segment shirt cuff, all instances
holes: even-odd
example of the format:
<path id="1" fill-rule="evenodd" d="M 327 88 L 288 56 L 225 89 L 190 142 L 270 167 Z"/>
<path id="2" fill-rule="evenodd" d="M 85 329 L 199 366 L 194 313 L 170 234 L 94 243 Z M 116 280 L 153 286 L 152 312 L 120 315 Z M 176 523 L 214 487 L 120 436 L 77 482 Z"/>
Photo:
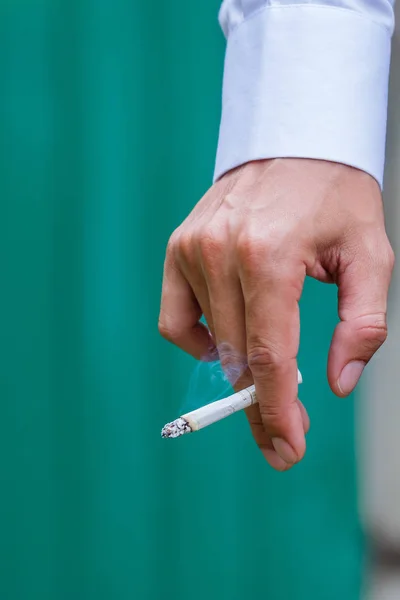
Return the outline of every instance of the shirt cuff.
<path id="1" fill-rule="evenodd" d="M 383 176 L 387 110 L 387 96 L 390 60 L 391 32 L 383 26 L 352 10 L 322 6 L 281 6 L 268 6 L 252 15 L 233 29 L 228 38 L 224 74 L 222 115 L 214 180 L 238 165 L 254 160 L 283 157 L 313 158 L 343 163 L 365 171 L 374 177 L 382 187 Z"/>

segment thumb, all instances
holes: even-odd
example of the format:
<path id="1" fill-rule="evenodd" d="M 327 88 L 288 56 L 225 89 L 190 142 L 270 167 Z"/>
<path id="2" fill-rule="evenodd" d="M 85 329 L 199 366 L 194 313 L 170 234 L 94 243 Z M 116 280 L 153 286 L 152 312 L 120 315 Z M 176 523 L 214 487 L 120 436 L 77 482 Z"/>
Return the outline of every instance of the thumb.
<path id="1" fill-rule="evenodd" d="M 341 275 L 338 282 L 339 288 L 338 298 L 340 322 L 335 329 L 328 357 L 328 378 L 331 389 L 336 395 L 344 397 L 351 393 L 357 384 L 366 365 L 387 338 L 387 325 L 386 318 L 388 293 L 394 260 L 392 251 L 390 247 L 384 253 L 379 252 L 380 257 L 369 253 L 365 258 L 359 257 L 348 266 Z"/>

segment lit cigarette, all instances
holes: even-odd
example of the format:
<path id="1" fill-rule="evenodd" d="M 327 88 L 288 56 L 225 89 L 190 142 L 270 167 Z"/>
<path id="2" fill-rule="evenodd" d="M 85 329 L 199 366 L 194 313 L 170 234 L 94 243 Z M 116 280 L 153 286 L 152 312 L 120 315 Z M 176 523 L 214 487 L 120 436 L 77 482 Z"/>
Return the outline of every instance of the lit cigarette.
<path id="1" fill-rule="evenodd" d="M 175 438 L 191 432 L 199 430 L 223 419 L 232 414 L 257 403 L 257 399 L 254 384 L 226 398 L 214 402 L 188 413 L 183 415 L 174 421 L 165 425 L 160 433 L 163 438 Z M 298 384 L 302 384 L 302 377 L 300 371 L 298 371 Z"/>

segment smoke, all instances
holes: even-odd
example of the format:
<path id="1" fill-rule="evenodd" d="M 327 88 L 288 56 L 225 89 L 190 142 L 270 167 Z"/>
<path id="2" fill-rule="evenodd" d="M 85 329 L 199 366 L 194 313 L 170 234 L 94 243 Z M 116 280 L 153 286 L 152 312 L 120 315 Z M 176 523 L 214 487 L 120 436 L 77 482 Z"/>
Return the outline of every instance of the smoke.
<path id="1" fill-rule="evenodd" d="M 247 358 L 234 351 L 228 344 L 222 343 L 217 347 L 218 355 L 218 360 L 212 361 L 201 361 L 197 363 L 190 378 L 187 393 L 180 413 L 188 412 L 234 393 L 233 387 L 238 380 L 247 369 Z M 223 361 L 224 370 L 221 365 L 221 360 Z"/>

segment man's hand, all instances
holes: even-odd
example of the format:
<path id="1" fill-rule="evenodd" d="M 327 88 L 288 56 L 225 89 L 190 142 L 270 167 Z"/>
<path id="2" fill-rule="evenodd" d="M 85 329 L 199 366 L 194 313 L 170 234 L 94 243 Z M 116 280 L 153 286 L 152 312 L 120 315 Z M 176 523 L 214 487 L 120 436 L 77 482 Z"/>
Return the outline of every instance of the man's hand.
<path id="1" fill-rule="evenodd" d="M 285 470 L 302 458 L 305 451 L 305 437 L 309 424 L 307 413 L 297 397 L 297 357 L 299 341 L 299 301 L 306 275 L 338 286 L 339 323 L 333 336 L 328 361 L 328 377 L 331 388 L 339 396 L 346 396 L 353 390 L 366 364 L 385 340 L 387 333 L 386 318 L 387 296 L 394 261 L 393 252 L 386 235 L 381 195 L 378 185 L 368 174 L 340 164 L 304 159 L 275 159 L 249 163 L 228 173 L 211 188 L 172 236 L 167 249 L 159 327 L 162 335 L 195 357 L 205 359 L 218 352 L 222 366 L 227 373 L 236 373 L 247 356 L 248 369 L 235 382 L 236 390 L 255 382 L 259 404 L 251 407 L 247 412 L 254 436 L 269 463 L 278 470 Z M 209 329 L 198 322 L 203 313 Z"/>

